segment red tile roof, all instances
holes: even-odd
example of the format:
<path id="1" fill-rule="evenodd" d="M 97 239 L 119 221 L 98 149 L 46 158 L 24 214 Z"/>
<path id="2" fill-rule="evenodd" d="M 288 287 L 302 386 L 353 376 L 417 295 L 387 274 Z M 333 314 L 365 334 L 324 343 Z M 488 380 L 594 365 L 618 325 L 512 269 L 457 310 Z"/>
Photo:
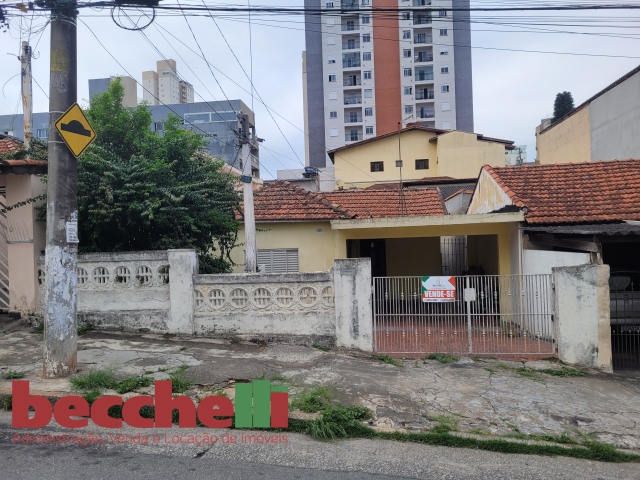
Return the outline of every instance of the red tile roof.
<path id="1" fill-rule="evenodd" d="M 254 193 L 255 220 L 260 222 L 281 221 L 304 221 L 367 218 L 381 218 L 405 216 L 421 216 L 444 215 L 445 211 L 441 196 L 436 189 L 405 191 L 401 197 L 397 191 L 387 190 L 348 190 L 329 192 L 311 192 L 285 181 L 278 181 L 269 183 Z M 236 218 L 241 219 L 243 214 L 238 213 Z"/>
<path id="2" fill-rule="evenodd" d="M 581 223 L 632 220 L 640 220 L 640 160 L 636 159 L 547 165 L 533 165 L 506 167 L 491 167 L 487 165 L 483 167 L 502 188 L 516 206 L 527 209 L 526 221 L 531 224 Z"/>
<path id="3" fill-rule="evenodd" d="M 12 152 L 20 150 L 22 147 L 22 142 L 21 142 L 10 137 L 0 137 L 0 155 L 3 155 Z"/>

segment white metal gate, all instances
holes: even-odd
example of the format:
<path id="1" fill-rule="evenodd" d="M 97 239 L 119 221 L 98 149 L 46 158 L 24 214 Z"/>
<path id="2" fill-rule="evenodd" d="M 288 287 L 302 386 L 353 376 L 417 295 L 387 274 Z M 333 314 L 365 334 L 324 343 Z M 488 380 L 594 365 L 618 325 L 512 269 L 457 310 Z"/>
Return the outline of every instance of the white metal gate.
<path id="1" fill-rule="evenodd" d="M 511 355 L 555 355 L 556 351 L 551 279 L 551 275 L 508 275 L 504 276 L 476 276 L 456 277 L 456 298 L 455 302 L 431 303 L 423 302 L 421 296 L 421 277 L 377 277 L 373 279 L 374 350 L 381 353 L 433 353 Z"/>

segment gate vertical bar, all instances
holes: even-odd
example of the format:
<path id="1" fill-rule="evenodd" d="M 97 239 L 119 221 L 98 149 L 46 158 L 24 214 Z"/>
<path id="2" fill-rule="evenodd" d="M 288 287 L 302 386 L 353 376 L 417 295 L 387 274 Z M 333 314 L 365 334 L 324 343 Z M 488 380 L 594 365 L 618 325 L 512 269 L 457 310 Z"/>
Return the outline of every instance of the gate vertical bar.
<path id="1" fill-rule="evenodd" d="M 467 296 L 465 291 L 463 294 L 465 303 L 466 301 L 467 313 L 468 338 L 469 353 L 472 353 L 472 337 L 471 314 L 471 304 L 468 294 Z M 468 275 L 465 279 L 465 286 L 466 284 L 465 290 L 469 288 L 469 278 Z"/>

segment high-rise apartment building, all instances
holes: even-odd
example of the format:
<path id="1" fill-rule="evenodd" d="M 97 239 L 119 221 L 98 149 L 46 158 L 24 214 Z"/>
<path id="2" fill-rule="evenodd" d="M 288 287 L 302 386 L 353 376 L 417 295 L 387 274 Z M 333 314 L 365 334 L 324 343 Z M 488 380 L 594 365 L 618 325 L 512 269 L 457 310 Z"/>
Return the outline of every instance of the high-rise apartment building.
<path id="1" fill-rule="evenodd" d="M 177 68 L 175 60 L 170 59 L 166 60 L 157 61 L 157 71 L 146 71 L 142 72 L 143 84 L 143 99 L 151 105 L 190 103 L 194 103 L 194 90 L 192 85 L 179 77 L 177 73 Z"/>
<path id="2" fill-rule="evenodd" d="M 306 50 L 303 54 L 303 87 L 305 110 L 306 156 L 309 166 L 323 167 L 332 165 L 325 151 L 357 141 L 392 132 L 411 123 L 442 129 L 473 131 L 473 106 L 470 25 L 469 0 L 305 0 L 305 7 L 311 10 L 306 15 Z"/>
<path id="3" fill-rule="evenodd" d="M 89 96 L 90 102 L 95 95 L 103 93 L 107 91 L 110 83 L 119 78 L 124 89 L 124 93 L 122 102 L 123 106 L 135 108 L 138 104 L 137 91 L 137 84 L 135 80 L 128 76 L 112 76 L 108 78 L 98 79 L 89 79 L 88 83 L 89 89 Z"/>

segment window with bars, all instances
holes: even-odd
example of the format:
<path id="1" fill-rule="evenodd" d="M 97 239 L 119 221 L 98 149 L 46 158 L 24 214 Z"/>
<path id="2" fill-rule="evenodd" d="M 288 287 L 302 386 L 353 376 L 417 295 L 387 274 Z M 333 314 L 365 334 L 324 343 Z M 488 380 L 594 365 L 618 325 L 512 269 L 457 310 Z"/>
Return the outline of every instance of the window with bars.
<path id="1" fill-rule="evenodd" d="M 278 273 L 299 272 L 299 254 L 298 249 L 271 249 L 269 250 L 258 250 L 257 255 L 258 264 L 264 273 Z"/>
<path id="2" fill-rule="evenodd" d="M 371 172 L 383 172 L 384 170 L 384 163 L 381 161 L 378 161 L 374 162 L 370 162 L 370 166 Z"/>
<path id="3" fill-rule="evenodd" d="M 416 159 L 415 162 L 415 169 L 418 170 L 428 169 L 429 167 L 429 160 L 427 159 Z"/>

